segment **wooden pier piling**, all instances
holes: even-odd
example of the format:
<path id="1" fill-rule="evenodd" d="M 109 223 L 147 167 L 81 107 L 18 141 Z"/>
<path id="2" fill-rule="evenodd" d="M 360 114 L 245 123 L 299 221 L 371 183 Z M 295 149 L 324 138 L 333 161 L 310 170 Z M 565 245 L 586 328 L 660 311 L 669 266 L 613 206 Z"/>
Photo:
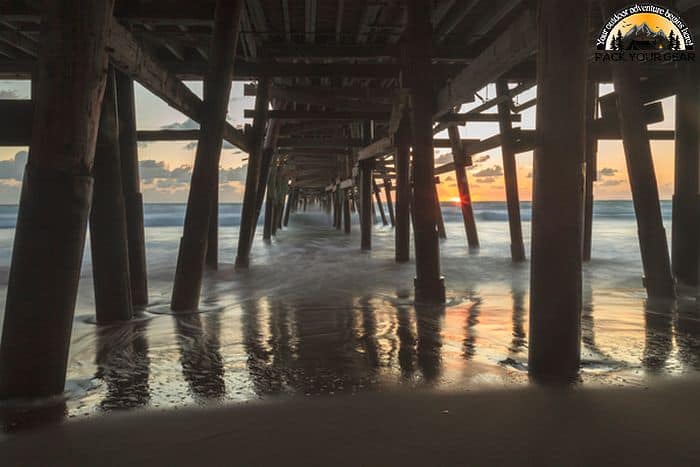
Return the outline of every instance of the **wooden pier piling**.
<path id="1" fill-rule="evenodd" d="M 522 233 L 520 206 L 517 177 L 517 167 L 515 157 L 515 144 L 510 116 L 510 98 L 498 103 L 499 126 L 501 138 L 501 146 L 506 193 L 506 197 L 511 244 L 511 257 L 514 262 L 520 262 L 526 259 Z M 501 98 L 508 95 L 509 91 L 507 81 L 499 78 L 496 82 L 497 97 Z"/>
<path id="2" fill-rule="evenodd" d="M 36 73 L 40 83 L 36 94 L 32 130 L 31 152 L 24 176 L 12 257 L 0 351 L 0 399 L 54 396 L 63 393 L 73 317 L 93 187 L 92 170 L 101 105 L 108 69 L 107 41 L 114 1 L 65 0 L 61 2 L 43 2 L 41 46 Z"/>
<path id="3" fill-rule="evenodd" d="M 375 199 L 382 221 L 382 223 L 384 226 L 388 225 L 387 217 L 386 217 L 383 205 L 381 198 L 381 193 L 379 188 L 375 180 L 373 178 L 372 182 Z"/>
<path id="4" fill-rule="evenodd" d="M 205 90 L 199 137 L 190 187 L 182 239 L 180 245 L 173 289 L 171 308 L 175 311 L 193 310 L 198 307 L 212 208 L 218 185 L 218 177 L 219 163 L 229 98 L 232 82 L 234 59 L 232 51 L 236 49 L 244 0 L 227 1 L 219 0 L 216 7 L 214 31 L 210 54 L 210 65 Z"/>
<path id="5" fill-rule="evenodd" d="M 396 150 L 396 218 L 395 241 L 395 260 L 398 262 L 405 262 L 409 261 L 410 253 L 410 201 L 412 189 L 410 183 L 410 121 L 405 114 L 399 126 L 396 136 L 397 145 Z"/>
<path id="6" fill-rule="evenodd" d="M 408 21 L 406 34 L 408 38 L 408 65 L 405 69 L 405 82 L 411 93 L 411 122 L 413 150 L 413 169 L 414 181 L 413 198 L 415 233 L 416 274 L 415 283 L 415 299 L 419 302 L 445 303 L 445 291 L 444 280 L 440 272 L 440 260 L 439 241 L 437 229 L 438 216 L 435 192 L 432 121 L 434 110 L 434 101 L 431 59 L 432 59 L 432 31 L 429 3 L 417 0 L 407 0 Z"/>
<path id="7" fill-rule="evenodd" d="M 391 192 L 392 190 L 392 183 L 390 178 L 385 178 L 384 181 L 385 199 L 386 197 L 387 210 L 389 214 L 390 222 L 392 227 L 395 227 L 396 223 L 395 216 L 393 200 Z"/>
<path id="8" fill-rule="evenodd" d="M 119 71 L 115 71 L 116 75 L 117 103 L 119 122 L 119 149 L 121 165 L 121 176 L 126 213 L 130 277 L 132 302 L 136 306 L 144 306 L 148 304 L 147 267 L 145 245 L 143 199 L 140 189 L 140 180 L 136 126 L 136 117 L 134 87 L 134 82 L 131 77 Z"/>
<path id="9" fill-rule="evenodd" d="M 536 130 L 536 147 L 534 158 L 530 316 L 528 369 L 531 376 L 539 380 L 570 380 L 579 372 L 580 350 L 582 295 L 582 238 L 586 111 L 585 98 L 587 71 L 587 57 L 589 46 L 587 12 L 572 16 L 569 5 L 558 0 L 538 0 L 538 31 L 537 78 L 538 94 Z M 501 81 L 499 95 L 503 95 L 505 83 Z"/>
<path id="10" fill-rule="evenodd" d="M 130 320 L 133 315 L 129 262 L 126 213 L 122 185 L 120 159 L 119 130 L 117 112 L 115 72 L 111 67 L 104 92 L 95 152 L 93 198 L 89 222 L 90 228 L 92 267 L 94 286 L 96 319 L 98 323 L 103 324 Z"/>
<path id="11" fill-rule="evenodd" d="M 700 77 L 695 65 L 690 64 L 679 71 L 678 92 L 676 96 L 675 133 L 675 182 L 673 200 L 672 243 L 672 261 L 673 271 L 678 281 L 688 285 L 698 285 L 698 280 L 700 253 L 700 190 L 699 183 L 700 161 L 700 88 L 698 84 Z"/>
<path id="12" fill-rule="evenodd" d="M 455 169 L 455 176 L 460 199 L 460 207 L 463 219 L 465 231 L 469 248 L 479 248 L 479 242 L 468 181 L 465 168 L 466 168 L 467 162 L 458 127 L 455 125 L 448 127 L 448 134 L 451 145 L 452 152 Z"/>
<path id="13" fill-rule="evenodd" d="M 219 178 L 217 172 L 216 182 L 215 184 L 216 188 L 212 202 L 209 227 L 208 231 L 205 264 L 207 268 L 215 270 L 218 268 L 218 243 L 219 211 Z"/>
<path id="14" fill-rule="evenodd" d="M 263 143 L 265 128 L 268 120 L 269 92 L 270 83 L 266 77 L 258 82 L 255 104 L 255 116 L 249 140 L 250 150 L 247 169 L 241 216 L 237 254 L 235 265 L 238 268 L 247 268 L 249 264 L 249 256 L 253 238 L 253 234 L 257 220 L 257 207 L 258 191 L 263 155 Z M 306 208 L 306 197 L 304 203 L 304 211 Z"/>
<path id="15" fill-rule="evenodd" d="M 593 184 L 597 179 L 597 157 L 598 141 L 596 136 L 593 131 L 593 123 L 597 113 L 598 83 L 594 81 L 589 81 L 587 85 L 586 94 L 586 136 L 585 157 L 586 169 L 584 195 L 584 220 L 582 261 L 588 261 L 591 259 L 592 237 L 593 206 L 594 202 L 593 188 Z"/>
<path id="16" fill-rule="evenodd" d="M 360 169 L 360 175 L 359 192 L 360 196 L 361 240 L 361 250 L 371 250 L 372 246 L 372 228 L 373 224 L 372 213 L 372 176 L 374 160 L 369 159 L 359 161 Z"/>
<path id="17" fill-rule="evenodd" d="M 637 222 L 640 247 L 644 272 L 644 285 L 650 297 L 675 298 L 675 285 L 672 274 L 665 230 L 663 224 L 659 200 L 658 188 L 654 168 L 646 123 L 644 119 L 644 106 L 641 95 L 639 68 L 634 64 L 621 64 L 612 68 L 613 81 L 618 98 L 618 113 L 628 174 Z"/>

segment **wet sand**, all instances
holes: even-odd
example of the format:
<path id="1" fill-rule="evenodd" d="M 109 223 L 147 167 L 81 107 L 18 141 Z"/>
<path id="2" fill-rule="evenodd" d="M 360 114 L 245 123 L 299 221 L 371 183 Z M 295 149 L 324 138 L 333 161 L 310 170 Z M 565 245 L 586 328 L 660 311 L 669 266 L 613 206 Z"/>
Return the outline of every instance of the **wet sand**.
<path id="1" fill-rule="evenodd" d="M 6 466 L 171 466 L 291 465 L 310 466 L 467 465 L 484 466 L 503 465 L 562 466 L 622 465 L 689 466 L 700 462 L 698 380 L 688 380 L 649 388 L 555 390 L 543 388 L 440 394 L 420 394 L 403 391 L 286 401 L 255 402 L 215 408 L 123 414 L 68 423 L 18 436 L 11 436 L 0 444 L 0 458 Z"/>
<path id="2" fill-rule="evenodd" d="M 527 384 L 527 356 L 529 265 L 510 262 L 505 210 L 495 212 L 501 220 L 481 221 L 482 248 L 468 252 L 458 210 L 445 209 L 449 239 L 441 243 L 442 263 L 448 290 L 448 304 L 436 309 L 415 306 L 411 297 L 415 264 L 395 264 L 393 257 L 393 228 L 378 226 L 374 229 L 372 253 L 359 252 L 357 225 L 349 237 L 331 227 L 328 216 L 315 210 L 293 215 L 290 225 L 269 244 L 256 240 L 250 271 L 236 271 L 228 260 L 235 256 L 236 226 L 222 227 L 219 271 L 208 271 L 203 284 L 201 314 L 170 315 L 169 302 L 180 227 L 154 226 L 146 228 L 151 302 L 133 323 L 101 327 L 95 326 L 90 257 L 85 257 L 69 359 L 65 410 L 54 413 L 58 417 L 102 416 L 123 409 L 147 410 L 272 399 L 290 399 L 396 390 L 418 391 L 422 394 L 512 388 Z M 585 266 L 581 384 L 648 387 L 675 378 L 697 375 L 700 370 L 700 313 L 692 291 L 676 302 L 648 302 L 642 287 L 634 224 L 625 204 L 621 219 L 598 219 L 593 261 Z M 0 264 L 0 306 L 3 300 L 7 266 Z M 3 230 L 0 247 L 11 248 L 12 231 Z M 151 221 L 163 222 L 164 206 Z M 9 420 L 4 427 L 12 431 L 17 420 Z"/>

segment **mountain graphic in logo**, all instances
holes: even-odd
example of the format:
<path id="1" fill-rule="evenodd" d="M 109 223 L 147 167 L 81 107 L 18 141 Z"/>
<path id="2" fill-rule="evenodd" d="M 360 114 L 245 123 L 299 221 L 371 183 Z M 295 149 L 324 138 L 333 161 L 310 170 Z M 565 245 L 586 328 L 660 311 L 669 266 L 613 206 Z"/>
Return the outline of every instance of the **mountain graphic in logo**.
<path id="1" fill-rule="evenodd" d="M 653 31 L 651 27 L 645 22 L 640 25 L 634 25 L 623 35 L 620 29 L 618 29 L 617 35 L 612 37 L 611 48 L 615 50 L 679 50 L 680 46 L 680 40 L 672 30 L 668 35 L 660 27 L 657 31 Z"/>

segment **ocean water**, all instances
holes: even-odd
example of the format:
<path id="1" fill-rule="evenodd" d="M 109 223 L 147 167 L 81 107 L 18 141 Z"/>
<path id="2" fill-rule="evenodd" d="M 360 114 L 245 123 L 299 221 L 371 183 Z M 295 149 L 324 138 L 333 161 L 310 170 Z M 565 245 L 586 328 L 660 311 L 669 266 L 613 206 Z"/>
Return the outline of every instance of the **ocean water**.
<path id="1" fill-rule="evenodd" d="M 444 308 L 418 308 L 412 303 L 414 262 L 399 265 L 394 262 L 393 228 L 375 224 L 372 252 L 361 252 L 356 213 L 350 236 L 332 228 L 330 216 L 314 208 L 291 215 L 290 225 L 265 244 L 257 232 L 248 272 L 233 270 L 241 205 L 227 204 L 220 206 L 220 269 L 205 273 L 200 313 L 172 316 L 168 307 L 185 205 L 149 204 L 145 208 L 150 303 L 132 323 L 103 327 L 94 325 L 94 304 L 88 244 L 86 250 L 73 329 L 65 402 L 60 414 L 70 417 L 94 415 L 125 408 L 167 408 L 284 397 L 332 397 L 343 394 L 401 388 L 422 391 L 467 391 L 478 388 L 506 388 L 527 384 L 527 358 L 529 263 L 514 264 L 510 261 L 507 215 L 504 203 L 474 203 L 481 249 L 468 251 L 458 206 L 443 204 L 448 239 L 441 242 L 441 261 L 449 300 Z M 592 261 L 584 266 L 584 310 L 582 320 L 582 385 L 646 386 L 700 372 L 700 317 L 693 289 L 675 301 L 648 302 L 641 281 L 641 262 L 631 201 L 595 202 Z M 0 317 L 3 312 L 17 207 L 4 206 L 0 208 Z M 530 203 L 522 203 L 523 230 L 529 255 Z M 670 243 L 670 202 L 661 202 Z"/>

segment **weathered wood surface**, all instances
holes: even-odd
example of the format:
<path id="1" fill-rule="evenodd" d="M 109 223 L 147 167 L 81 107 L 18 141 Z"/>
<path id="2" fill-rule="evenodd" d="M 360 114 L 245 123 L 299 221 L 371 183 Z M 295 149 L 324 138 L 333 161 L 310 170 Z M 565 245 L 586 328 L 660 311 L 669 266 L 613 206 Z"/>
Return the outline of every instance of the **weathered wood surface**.
<path id="1" fill-rule="evenodd" d="M 557 0 L 538 0 L 537 43 L 538 102 L 536 119 L 537 135 L 533 172 L 533 211 L 531 245 L 530 320 L 528 369 L 531 376 L 539 380 L 571 381 L 578 375 L 580 360 L 582 293 L 582 236 L 586 114 L 586 57 L 590 49 L 587 14 L 571 15 L 570 4 Z"/>
<path id="2" fill-rule="evenodd" d="M 100 112 L 108 68 L 107 42 L 114 1 L 65 0 L 61 2 L 45 2 L 42 14 L 41 51 L 37 65 L 39 82 L 33 119 L 31 152 L 23 183 L 8 286 L 3 332 L 0 342 L 0 399 L 54 396 L 63 393 L 73 317 L 93 186 L 92 173 Z"/>
<path id="3" fill-rule="evenodd" d="M 210 71 L 204 87 L 205 94 L 201 112 L 201 128 L 192 175 L 182 238 L 180 244 L 171 304 L 171 308 L 176 311 L 192 310 L 198 307 L 212 209 L 218 188 L 218 176 L 222 139 L 227 125 L 226 116 L 232 83 L 230 77 L 233 71 L 234 63 L 232 51 L 236 49 L 240 27 L 240 21 L 243 9 L 243 0 L 226 1 L 219 0 L 217 4 L 214 35 L 211 46 L 211 57 Z"/>

